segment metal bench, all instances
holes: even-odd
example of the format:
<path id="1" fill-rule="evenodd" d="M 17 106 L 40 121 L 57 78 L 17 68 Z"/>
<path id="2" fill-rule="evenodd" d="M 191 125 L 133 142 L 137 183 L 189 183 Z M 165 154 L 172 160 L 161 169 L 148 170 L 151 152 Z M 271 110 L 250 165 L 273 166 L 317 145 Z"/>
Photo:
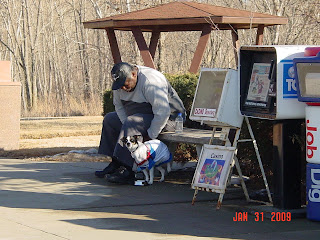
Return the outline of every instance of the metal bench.
<path id="1" fill-rule="evenodd" d="M 192 129 L 193 128 L 184 128 L 182 133 L 168 132 L 160 133 L 158 137 L 158 139 L 164 142 L 168 146 L 169 150 L 173 155 L 175 151 L 178 143 L 195 144 L 196 146 L 198 158 L 200 155 L 201 149 L 204 144 L 209 144 L 213 133 L 213 130 Z M 211 144 L 222 145 L 223 141 L 217 139 L 213 139 L 214 143 L 213 141 Z"/>

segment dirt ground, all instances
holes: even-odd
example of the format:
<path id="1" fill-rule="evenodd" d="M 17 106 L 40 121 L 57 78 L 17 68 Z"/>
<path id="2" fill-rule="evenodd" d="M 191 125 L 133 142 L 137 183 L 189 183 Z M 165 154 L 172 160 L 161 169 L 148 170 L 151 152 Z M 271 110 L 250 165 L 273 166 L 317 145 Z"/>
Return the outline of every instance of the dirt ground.
<path id="1" fill-rule="evenodd" d="M 5 151 L 0 151 L 0 157 L 29 158 L 40 159 L 45 158 L 46 160 L 65 161 L 109 161 L 109 158 L 96 154 L 99 143 L 103 117 L 101 116 L 82 116 L 80 117 L 46 118 L 37 118 L 21 119 L 20 128 L 20 135 L 19 150 Z"/>
<path id="2" fill-rule="evenodd" d="M 40 161 L 44 160 L 48 161 L 71 162 L 79 161 L 82 162 L 110 162 L 111 158 L 96 153 L 99 145 L 103 116 L 82 116 L 80 117 L 48 118 L 38 118 L 22 119 L 20 126 L 20 146 L 19 150 L 7 151 L 0 150 L 0 158 L 2 157 L 21 158 L 36 161 Z M 191 168 L 172 172 L 166 177 L 166 181 L 185 183 L 190 184 L 195 170 Z"/>

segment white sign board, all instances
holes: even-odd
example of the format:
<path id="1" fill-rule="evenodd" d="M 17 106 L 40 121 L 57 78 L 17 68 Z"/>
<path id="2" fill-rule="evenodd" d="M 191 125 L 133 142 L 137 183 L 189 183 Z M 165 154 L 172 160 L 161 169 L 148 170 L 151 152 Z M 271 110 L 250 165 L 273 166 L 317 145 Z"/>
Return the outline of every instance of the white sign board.
<path id="1" fill-rule="evenodd" d="M 192 184 L 192 189 L 201 188 L 205 188 L 220 193 L 224 193 L 233 158 L 235 147 L 227 147 L 223 146 L 209 145 L 205 144 L 202 149 L 200 157 L 197 166 L 193 179 Z"/>

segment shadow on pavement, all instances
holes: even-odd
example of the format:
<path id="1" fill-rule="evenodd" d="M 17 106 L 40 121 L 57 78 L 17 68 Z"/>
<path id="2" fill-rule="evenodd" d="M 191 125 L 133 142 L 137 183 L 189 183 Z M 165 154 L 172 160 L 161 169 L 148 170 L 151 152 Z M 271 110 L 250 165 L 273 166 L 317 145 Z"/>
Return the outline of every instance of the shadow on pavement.
<path id="1" fill-rule="evenodd" d="M 253 215 L 248 215 L 248 221 L 238 222 L 233 221 L 235 212 L 227 207 L 228 203 L 236 204 L 244 200 L 242 192 L 236 191 L 225 195 L 222 210 L 216 211 L 215 206 L 218 194 L 212 193 L 200 192 L 195 205 L 191 205 L 193 193 L 190 184 L 166 182 L 162 183 L 155 182 L 152 186 L 143 187 L 109 184 L 103 179 L 94 178 L 94 171 L 105 166 L 105 163 L 90 163 L 32 162 L 25 160 L 0 159 L 0 206 L 10 208 L 37 209 L 45 209 L 76 215 L 76 219 L 72 218 L 65 218 L 60 220 L 74 225 L 103 230 L 118 230 L 122 231 L 166 234 L 173 239 L 175 235 L 179 235 L 203 237 L 213 237 L 254 240 L 273 239 L 274 233 L 280 236 L 285 232 L 293 235 L 291 239 L 300 239 L 295 237 L 295 231 L 319 230 L 319 224 L 302 219 L 295 219 L 289 222 L 272 222 L 268 219 L 256 222 Z M 290 239 L 285 237 L 277 239 Z"/>

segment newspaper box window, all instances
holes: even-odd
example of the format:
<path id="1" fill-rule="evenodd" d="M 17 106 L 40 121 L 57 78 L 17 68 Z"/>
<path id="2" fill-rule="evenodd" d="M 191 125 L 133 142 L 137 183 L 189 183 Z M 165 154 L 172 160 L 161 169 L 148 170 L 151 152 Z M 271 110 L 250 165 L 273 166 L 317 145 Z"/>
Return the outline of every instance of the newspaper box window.
<path id="1" fill-rule="evenodd" d="M 271 98 L 268 94 L 274 91 L 274 83 L 272 83 L 269 79 L 269 73 L 271 68 L 271 64 L 259 63 L 254 63 L 250 80 L 249 87 L 246 100 L 244 105 L 251 106 L 258 106 L 266 108 L 270 108 Z"/>
<path id="2" fill-rule="evenodd" d="M 313 103 L 319 103 L 320 101 L 320 51 L 316 57 L 295 58 L 294 63 L 295 73 L 297 74 L 296 78 L 297 82 L 298 97 L 299 101 Z"/>
<path id="3" fill-rule="evenodd" d="M 196 121 L 212 126 L 214 125 L 229 126 L 240 128 L 242 124 L 243 118 L 239 109 L 239 95 L 238 88 L 237 71 L 232 69 L 216 69 L 205 68 L 201 70 L 190 114 L 190 119 Z"/>

